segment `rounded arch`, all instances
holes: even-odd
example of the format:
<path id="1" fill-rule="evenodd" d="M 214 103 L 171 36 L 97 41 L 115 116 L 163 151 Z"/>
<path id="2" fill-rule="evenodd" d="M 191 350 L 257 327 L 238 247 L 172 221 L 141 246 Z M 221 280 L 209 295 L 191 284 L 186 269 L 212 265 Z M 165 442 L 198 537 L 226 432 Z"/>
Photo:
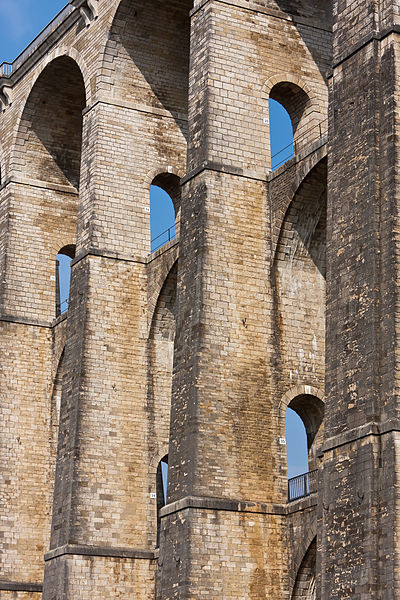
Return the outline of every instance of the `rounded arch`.
<path id="1" fill-rule="evenodd" d="M 148 187 L 154 185 L 164 190 L 171 198 L 174 205 L 176 219 L 180 211 L 181 201 L 181 175 L 173 167 L 169 166 L 165 169 L 150 170 L 146 177 L 145 182 Z"/>
<path id="2" fill-rule="evenodd" d="M 292 123 L 294 140 L 296 140 L 298 130 L 301 129 L 301 134 L 304 130 L 305 126 L 301 127 L 302 121 L 307 111 L 308 114 L 311 104 L 310 99 L 307 93 L 302 88 L 295 84 L 286 81 L 284 82 L 278 83 L 271 89 L 269 98 L 274 100 L 283 106 L 289 115 Z"/>
<path id="3" fill-rule="evenodd" d="M 175 261 L 166 278 L 159 294 L 152 318 L 149 336 L 151 340 L 158 336 L 164 340 L 173 342 L 175 337 L 175 312 L 176 294 L 177 280 L 178 262 Z"/>
<path id="4" fill-rule="evenodd" d="M 86 105 L 90 105 L 92 101 L 92 89 L 90 83 L 90 77 L 88 68 L 81 53 L 73 47 L 63 45 L 56 48 L 43 60 L 39 67 L 39 72 L 36 79 L 40 76 L 41 72 L 54 60 L 58 58 L 67 57 L 74 61 L 77 65 L 81 73 L 85 89 Z"/>
<path id="5" fill-rule="evenodd" d="M 174 209 L 174 224 L 165 222 L 164 230 L 173 225 L 175 226 L 175 235 L 179 235 L 179 229 L 181 206 L 181 189 L 180 178 L 176 175 L 169 172 L 159 172 L 153 179 L 150 186 L 155 186 L 161 188 L 171 199 Z"/>
<path id="6" fill-rule="evenodd" d="M 296 170 L 289 184 L 286 198 L 281 207 L 277 209 L 275 216 L 275 220 L 278 226 L 278 234 L 275 234 L 274 242 L 275 244 L 275 255 L 278 241 L 282 227 L 290 206 L 297 192 L 311 173 L 320 163 L 327 165 L 327 151 L 326 144 L 296 165 Z"/>
<path id="7" fill-rule="evenodd" d="M 324 402 L 316 396 L 309 394 L 302 394 L 294 397 L 289 404 L 287 408 L 292 409 L 302 420 L 306 430 L 308 451 L 310 451 L 324 419 Z"/>
<path id="8" fill-rule="evenodd" d="M 56 317 L 57 317 L 66 312 L 69 306 L 70 285 L 71 279 L 71 263 L 75 256 L 76 248 L 75 244 L 69 244 L 63 246 L 58 252 L 56 260 Z"/>
<path id="9" fill-rule="evenodd" d="M 319 400 L 324 406 L 325 402 L 325 395 L 323 391 L 319 388 L 313 385 L 300 384 L 291 388 L 284 394 L 279 403 L 279 416 L 284 419 L 286 411 L 293 399 L 297 397 L 304 396 L 313 396 Z"/>
<path id="10" fill-rule="evenodd" d="M 317 520 L 315 512 L 313 518 L 307 522 L 307 527 L 302 528 L 302 534 L 300 538 L 296 538 L 296 544 L 293 551 L 291 561 L 289 567 L 289 575 L 291 582 L 291 591 L 293 592 L 296 580 L 298 574 L 304 559 L 312 543 L 317 540 Z"/>
<path id="11" fill-rule="evenodd" d="M 68 245 L 64 245 L 59 251 L 58 254 L 62 254 L 72 259 L 76 258 L 75 257 L 75 252 L 76 248 L 75 244 L 66 244 Z"/>
<path id="12" fill-rule="evenodd" d="M 74 61 L 79 69 L 82 77 L 85 91 L 85 105 L 87 106 L 91 104 L 92 100 L 92 89 L 90 83 L 90 77 L 88 68 L 80 53 L 74 48 L 63 45 L 54 49 L 48 54 L 44 58 L 35 69 L 31 82 L 31 84 L 26 94 L 25 98 L 21 103 L 18 114 L 16 131 L 12 145 L 12 156 L 17 148 L 17 140 L 20 139 L 20 131 L 21 121 L 29 98 L 37 82 L 46 68 L 56 59 L 66 57 Z"/>
<path id="13" fill-rule="evenodd" d="M 64 45 L 55 48 L 45 56 L 35 69 L 32 77 L 31 84 L 27 92 L 25 100 L 22 104 L 19 114 L 19 121 L 23 113 L 25 105 L 32 91 L 43 72 L 54 60 L 61 58 L 68 58 L 75 62 L 81 74 L 85 90 L 86 105 L 90 105 L 92 101 L 92 91 L 90 83 L 90 77 L 88 68 L 80 52 L 78 52 L 75 48 Z"/>
<path id="14" fill-rule="evenodd" d="M 155 179 L 163 175 L 169 176 L 172 178 L 178 179 L 180 183 L 180 181 L 185 174 L 184 172 L 179 170 L 173 165 L 161 164 L 156 167 L 151 169 L 146 173 L 145 178 L 145 183 L 148 187 L 152 184 Z"/>
<path id="15" fill-rule="evenodd" d="M 149 470 L 152 475 L 156 475 L 157 470 L 158 466 L 165 456 L 168 456 L 169 448 L 168 443 L 162 443 L 164 444 L 160 444 L 160 446 L 157 452 L 151 457 L 149 465 Z"/>
<path id="16" fill-rule="evenodd" d="M 84 77 L 77 61 L 59 50 L 54 52 L 54 57 L 50 56 L 43 62 L 35 79 L 21 113 L 14 144 L 14 154 L 25 171 L 25 176 L 31 179 L 44 180 L 48 183 L 79 186 L 83 118 L 82 112 L 86 105 L 86 89 Z"/>
<path id="17" fill-rule="evenodd" d="M 279 407 L 279 415 L 282 428 L 285 427 L 285 435 L 282 437 L 286 437 L 286 428 L 285 423 L 287 410 L 290 409 L 294 411 L 301 420 L 304 426 L 307 444 L 308 464 L 308 470 L 313 472 L 317 467 L 317 456 L 323 440 L 323 430 L 325 403 L 324 395 L 318 387 L 307 385 L 299 385 L 288 391 L 281 400 Z"/>
<path id="18" fill-rule="evenodd" d="M 267 101 L 271 95 L 271 91 L 274 87 L 285 83 L 294 85 L 301 89 L 305 93 L 309 99 L 310 103 L 316 107 L 318 107 L 318 103 L 317 98 L 312 89 L 306 82 L 297 76 L 296 76 L 289 72 L 284 73 L 279 73 L 272 76 L 265 82 L 262 91 L 262 95 L 263 99 Z"/>
<path id="19" fill-rule="evenodd" d="M 295 76 L 291 72 L 277 74 L 268 79 L 263 86 L 262 95 L 263 100 L 269 111 L 268 103 L 271 98 L 282 105 L 289 115 L 292 123 L 293 133 L 294 154 L 298 153 L 300 148 L 321 137 L 322 135 L 322 124 L 324 120 L 318 100 L 311 87 L 300 78 Z M 290 151 L 286 160 L 290 157 Z"/>

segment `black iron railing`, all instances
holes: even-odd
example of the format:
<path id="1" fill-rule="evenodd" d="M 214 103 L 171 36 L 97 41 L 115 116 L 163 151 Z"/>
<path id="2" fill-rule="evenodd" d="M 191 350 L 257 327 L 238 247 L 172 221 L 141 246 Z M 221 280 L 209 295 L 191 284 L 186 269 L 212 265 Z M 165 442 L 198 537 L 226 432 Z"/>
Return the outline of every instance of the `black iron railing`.
<path id="1" fill-rule="evenodd" d="M 313 470 L 288 480 L 288 503 L 308 496 L 313 493 L 317 491 L 317 470 Z"/>
<path id="2" fill-rule="evenodd" d="M 327 118 L 305 131 L 298 137 L 292 142 L 271 156 L 271 162 L 273 165 L 272 169 L 276 169 L 296 154 L 300 146 L 304 146 L 304 139 L 308 137 L 311 133 L 319 131 L 319 138 L 323 137 L 327 132 L 328 122 Z"/>
<path id="3" fill-rule="evenodd" d="M 61 302 L 57 300 L 56 305 L 56 317 L 58 317 L 68 311 L 69 305 L 69 299 L 68 299 L 61 301 Z"/>
<path id="4" fill-rule="evenodd" d="M 155 251 L 176 237 L 176 233 L 175 224 L 151 240 L 151 252 Z"/>

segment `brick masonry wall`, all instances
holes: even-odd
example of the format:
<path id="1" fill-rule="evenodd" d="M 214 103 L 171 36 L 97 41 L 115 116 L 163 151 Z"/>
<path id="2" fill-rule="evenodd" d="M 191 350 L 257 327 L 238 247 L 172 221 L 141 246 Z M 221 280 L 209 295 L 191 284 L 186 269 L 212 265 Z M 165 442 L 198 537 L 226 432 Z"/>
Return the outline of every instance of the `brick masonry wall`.
<path id="1" fill-rule="evenodd" d="M 192 17 L 192 69 L 190 77 L 189 115 L 191 134 L 188 163 L 189 171 L 206 161 L 255 177 L 264 178 L 270 155 L 268 126 L 263 121 L 268 115 L 268 99 L 265 95 L 265 86 L 272 77 L 282 75 L 284 80 L 291 76 L 294 83 L 307 84 L 319 111 L 321 120 L 326 117 L 327 105 L 327 88 L 324 78 L 330 65 L 329 31 L 294 24 L 290 19 L 282 19 L 268 11 L 246 10 L 234 3 L 207 2 Z M 238 70 L 244 75 L 238 79 Z M 295 65 L 301 63 L 301 68 L 297 69 Z"/>
<path id="2" fill-rule="evenodd" d="M 265 184 L 247 177 L 265 179 L 268 150 L 267 131 L 261 126 L 263 113 L 262 91 L 266 81 L 278 71 L 291 72 L 293 64 L 284 59 L 296 52 L 311 69 L 303 68 L 302 74 L 321 99 L 321 114 L 326 107 L 326 85 L 303 40 L 297 26 L 283 22 L 289 53 L 274 56 L 274 27 L 279 25 L 269 13 L 249 11 L 232 3 L 209 2 L 199 6 L 192 19 L 192 69 L 190 77 L 189 128 L 190 136 L 189 165 L 194 177 L 184 184 L 178 286 L 178 315 L 171 431 L 169 501 L 175 503 L 177 515 L 163 517 L 165 535 L 160 548 L 161 573 L 160 598 L 175 598 L 181 588 L 185 597 L 196 597 L 217 583 L 220 595 L 231 597 L 233 581 L 252 598 L 266 593 L 268 597 L 288 597 L 288 574 L 280 567 L 279 577 L 274 578 L 275 556 L 286 551 L 281 540 L 274 545 L 275 554 L 264 558 L 268 566 L 263 588 L 251 588 L 252 577 L 257 571 L 256 557 L 249 558 L 249 569 L 236 580 L 237 570 L 224 567 L 235 563 L 234 542 L 232 536 L 223 550 L 218 546 L 212 551 L 218 555 L 210 570 L 197 575 L 209 553 L 208 538 L 220 535 L 215 531 L 198 539 L 199 556 L 191 551 L 191 526 L 196 517 L 190 512 L 180 515 L 181 505 L 192 497 L 242 499 L 264 502 L 283 502 L 286 494 L 286 462 L 284 448 L 278 444 L 279 431 L 285 431 L 279 411 L 279 383 L 273 350 L 274 328 L 273 294 L 270 275 L 272 265 L 270 221 L 263 218 L 271 213 Z M 323 317 L 318 329 L 323 356 Z M 269 525 L 278 532 L 277 522 L 270 516 Z M 319 383 L 323 381 L 323 364 L 320 358 Z M 238 533 L 243 545 L 247 544 L 243 532 Z M 316 203 L 321 193 L 312 198 Z"/>
<path id="3" fill-rule="evenodd" d="M 148 341 L 147 288 L 146 263 L 150 248 L 149 187 L 156 174 L 164 172 L 183 173 L 186 150 L 185 130 L 186 108 L 181 98 L 187 98 L 187 70 L 176 61 L 177 44 L 166 52 L 167 64 L 158 63 L 165 83 L 159 88 L 159 77 L 149 80 L 149 64 L 141 63 L 139 70 L 145 78 L 137 82 L 135 97 L 131 93 L 131 78 L 140 60 L 139 53 L 154 66 L 158 59 L 154 42 L 148 40 L 145 55 L 137 28 L 149 18 L 140 6 L 136 14 L 123 3 L 119 7 L 105 51 L 99 102 L 89 106 L 84 116 L 82 182 L 78 218 L 77 249 L 78 259 L 74 269 L 70 315 L 67 331 L 65 393 L 66 402 L 62 422 L 74 424 L 65 428 L 60 439 L 52 540 L 52 547 L 78 543 L 106 547 L 105 553 L 112 553 L 112 548 L 129 548 L 147 552 L 147 557 L 129 566 L 135 591 L 146 597 L 154 596 L 153 553 L 156 542 L 156 500 L 150 497 L 156 489 L 156 472 L 158 461 L 167 451 L 169 401 L 168 374 L 171 370 L 172 338 L 163 347 Z M 110 593 L 130 595 L 133 588 L 125 580 L 123 562 L 119 561 L 120 569 L 113 566 L 113 559 L 95 556 L 89 579 L 77 558 L 69 579 L 62 578 L 63 564 L 52 558 L 47 561 L 44 598 L 52 596 L 54 576 L 58 582 L 58 593 L 75 594 L 83 577 L 85 593 L 96 599 L 104 593 L 104 581 Z M 149 397 L 148 359 L 156 361 L 156 393 Z M 177 26 L 169 13 L 160 22 L 167 46 L 174 34 L 168 24 Z M 70 451 L 78 443 L 79 459 Z M 82 372 L 79 381 L 73 378 L 78 369 Z M 111 93 L 107 95 L 107 81 L 111 81 Z M 87 299 L 79 300 L 83 289 Z M 155 314 L 162 312 L 162 301 Z M 180 44 L 180 56 L 186 57 Z M 96 322 L 102 322 L 101 331 L 97 327 Z M 95 455 L 102 457 L 100 466 Z M 148 30 L 142 33 L 147 40 Z"/>
<path id="4" fill-rule="evenodd" d="M 3 600 L 41 600 L 41 596 L 42 596 L 41 592 L 28 592 L 10 591 L 6 591 L 2 590 L 4 591 L 0 591 L 0 598 Z"/>
<path id="5" fill-rule="evenodd" d="M 4 335 L 4 373 L 16 421 L 2 438 L 8 468 L 17 482 L 5 488 L 14 498 L 8 505 L 9 535 L 14 545 L 6 552 L 5 577 L 17 581 L 42 582 L 43 556 L 49 545 L 49 528 L 59 401 L 61 410 L 51 547 L 56 553 L 63 544 L 73 548 L 68 555 L 47 554 L 44 598 L 154 597 L 156 525 L 155 477 L 158 460 L 166 453 L 175 313 L 179 314 L 172 453 L 170 500 L 187 493 L 275 504 L 255 515 L 199 509 L 187 512 L 188 523 L 179 524 L 180 516 L 166 516 L 167 527 L 159 567 L 159 597 L 175 597 L 177 582 L 167 532 L 181 545 L 178 577 L 187 598 L 211 591 L 210 573 L 215 574 L 215 587 L 228 597 L 240 597 L 239 579 L 249 597 L 288 597 L 288 568 L 292 544 L 282 507 L 286 499 L 286 457 L 278 438 L 285 435 L 280 399 L 293 387 L 287 371 L 275 368 L 273 258 L 283 220 L 281 188 L 267 183 L 269 147 L 266 82 L 278 74 L 306 87 L 313 97 L 313 118 L 324 118 L 327 106 L 326 73 L 330 63 L 329 26 L 325 3 L 257 2 L 196 2 L 192 18 L 191 69 L 189 74 L 189 1 L 130 2 L 99 2 L 99 17 L 86 29 L 80 20 L 13 86 L 13 103 L 1 114 L 3 186 L 0 190 L 0 238 L 3 316 L 14 321 L 41 321 L 44 339 L 32 341 L 31 325 L 4 324 L 17 333 Z M 207 165 L 211 168 L 185 184 L 180 300 L 175 304 L 174 246 L 150 260 L 149 185 L 160 172 L 184 176 L 188 135 L 190 134 L 189 171 Z M 76 242 L 78 255 L 73 270 L 70 311 L 65 321 L 55 322 L 54 259 L 61 246 Z M 29 442 L 30 456 L 13 455 L 20 429 L 28 428 L 28 400 L 32 395 L 32 372 L 35 376 L 35 440 Z M 296 389 L 323 381 L 323 363 L 318 357 L 317 375 L 305 371 L 296 380 Z M 285 329 L 301 337 L 300 319 L 309 306 L 307 302 Z M 101 547 L 108 556 L 83 556 L 75 545 Z M 32 527 L 33 509 L 22 504 L 28 488 L 35 501 L 35 523 Z M 319 278 L 304 268 L 301 275 L 305 288 Z M 287 363 L 296 371 L 295 351 L 287 341 Z M 111 555 L 120 548 L 135 555 L 127 559 Z M 183 401 L 188 383 L 198 396 Z M 3 592 L 4 597 L 25 597 L 23 592 Z M 297 188 L 284 196 L 288 207 Z M 245 565 L 238 556 L 239 550 L 245 553 Z M 188 421 L 196 426 L 185 431 Z"/>
<path id="6" fill-rule="evenodd" d="M 286 555 L 279 550 L 285 546 L 282 537 L 284 529 L 283 518 L 278 516 L 274 517 L 249 513 L 232 513 L 223 511 L 201 510 L 192 509 L 183 511 L 168 518 L 164 535 L 168 535 L 169 530 L 173 528 L 174 543 L 171 547 L 172 561 L 163 561 L 160 566 L 162 572 L 161 591 L 156 598 L 195 598 L 212 588 L 212 593 L 230 599 L 278 597 L 276 590 L 280 588 L 286 569 Z M 271 558 L 268 548 L 272 546 L 275 548 L 276 561 L 271 565 Z M 187 554 L 187 540 L 191 543 L 190 561 Z M 172 566 L 179 575 L 179 579 L 171 573 Z M 179 587 L 173 583 L 177 578 L 180 582 Z M 281 597 L 288 598 L 287 593 Z"/>
<path id="7" fill-rule="evenodd" d="M 68 580 L 68 595 L 75 600 L 90 600 L 112 598 L 130 598 L 135 597 L 145 600 L 153 600 L 155 596 L 154 586 L 155 572 L 154 561 L 139 559 L 126 559 L 89 556 L 70 555 L 70 556 L 53 559 L 50 569 L 47 573 L 47 587 L 51 592 L 51 598 L 60 598 L 65 597 L 65 584 Z M 45 592 L 44 597 L 49 593 Z"/>
<path id="8" fill-rule="evenodd" d="M 335 61 L 331 97 L 331 167 L 329 177 L 329 205 L 327 299 L 327 410 L 324 466 L 322 572 L 322 598 L 395 598 L 398 594 L 398 558 L 397 527 L 398 501 L 395 486 L 398 469 L 398 441 L 397 310 L 398 198 L 398 156 L 393 140 L 397 139 L 398 121 L 397 35 L 389 35 L 380 42 L 372 39 L 343 61 Z M 335 59 L 342 58 L 340 50 L 349 53 L 362 36 L 381 32 L 380 14 L 372 3 L 335 3 Z"/>
<path id="9" fill-rule="evenodd" d="M 52 345 L 51 329 L 7 322 L 1 322 L 1 368 L 0 373 L 2 394 L 1 417 L 3 432 L 1 437 L 2 507 L 2 535 L 1 580 L 41 583 L 43 575 L 42 557 L 48 546 L 48 539 L 51 505 L 49 501 L 50 479 L 50 456 L 51 450 L 49 437 L 51 413 L 50 396 L 51 380 L 46 365 L 51 364 Z"/>

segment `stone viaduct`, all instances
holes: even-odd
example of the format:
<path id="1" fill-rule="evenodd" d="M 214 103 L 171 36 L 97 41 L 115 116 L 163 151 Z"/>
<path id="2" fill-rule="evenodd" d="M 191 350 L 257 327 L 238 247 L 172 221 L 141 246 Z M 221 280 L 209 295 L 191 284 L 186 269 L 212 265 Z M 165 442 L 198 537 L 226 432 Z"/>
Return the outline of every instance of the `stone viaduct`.
<path id="1" fill-rule="evenodd" d="M 399 188 L 400 66 L 400 12 L 398 0 L 256 0 L 73 0 L 13 64 L 3 64 L 0 74 L 0 347 L 1 431 L 0 598 L 6 600 L 202 600 L 393 600 L 400 597 L 400 536 L 398 360 L 400 237 Z M 304 490 L 289 503 L 284 424 L 287 406 L 298 412 L 307 429 L 310 474 L 303 481 Z M 177 237 L 152 254 L 150 244 L 149 190 L 152 182 L 167 191 L 175 204 Z M 294 158 L 271 170 L 268 98 L 281 102 L 293 120 Z M 55 260 L 61 249 L 73 258 L 68 312 L 57 314 Z M 163 495 L 161 460 L 169 464 L 167 500 Z"/>

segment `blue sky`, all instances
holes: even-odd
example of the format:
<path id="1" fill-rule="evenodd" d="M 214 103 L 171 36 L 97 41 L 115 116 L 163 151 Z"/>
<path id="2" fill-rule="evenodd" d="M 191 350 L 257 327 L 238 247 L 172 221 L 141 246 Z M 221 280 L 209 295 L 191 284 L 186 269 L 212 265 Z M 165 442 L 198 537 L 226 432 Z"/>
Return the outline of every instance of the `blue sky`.
<path id="1" fill-rule="evenodd" d="M 12 62 L 67 3 L 65 0 L 0 0 L 0 62 Z M 287 424 L 287 446 L 289 473 L 289 477 L 308 471 L 304 427 L 299 417 L 292 411 L 288 411 Z M 163 190 L 153 187 L 151 194 L 151 215 L 152 225 L 151 238 L 156 237 L 174 224 L 174 216 L 172 203 Z M 290 143 L 292 137 L 290 120 L 286 112 L 278 103 L 271 101 L 270 106 L 271 140 L 271 148 L 273 155 Z M 64 261 L 62 267 L 62 301 L 68 294 L 68 287 L 64 284 L 68 277 L 68 261 Z M 291 156 L 292 152 L 290 148 L 278 155 L 273 163 L 273 167 Z"/>
<path id="2" fill-rule="evenodd" d="M 65 0 L 0 0 L 0 63 L 5 61 L 12 62 L 17 56 L 67 3 Z"/>

